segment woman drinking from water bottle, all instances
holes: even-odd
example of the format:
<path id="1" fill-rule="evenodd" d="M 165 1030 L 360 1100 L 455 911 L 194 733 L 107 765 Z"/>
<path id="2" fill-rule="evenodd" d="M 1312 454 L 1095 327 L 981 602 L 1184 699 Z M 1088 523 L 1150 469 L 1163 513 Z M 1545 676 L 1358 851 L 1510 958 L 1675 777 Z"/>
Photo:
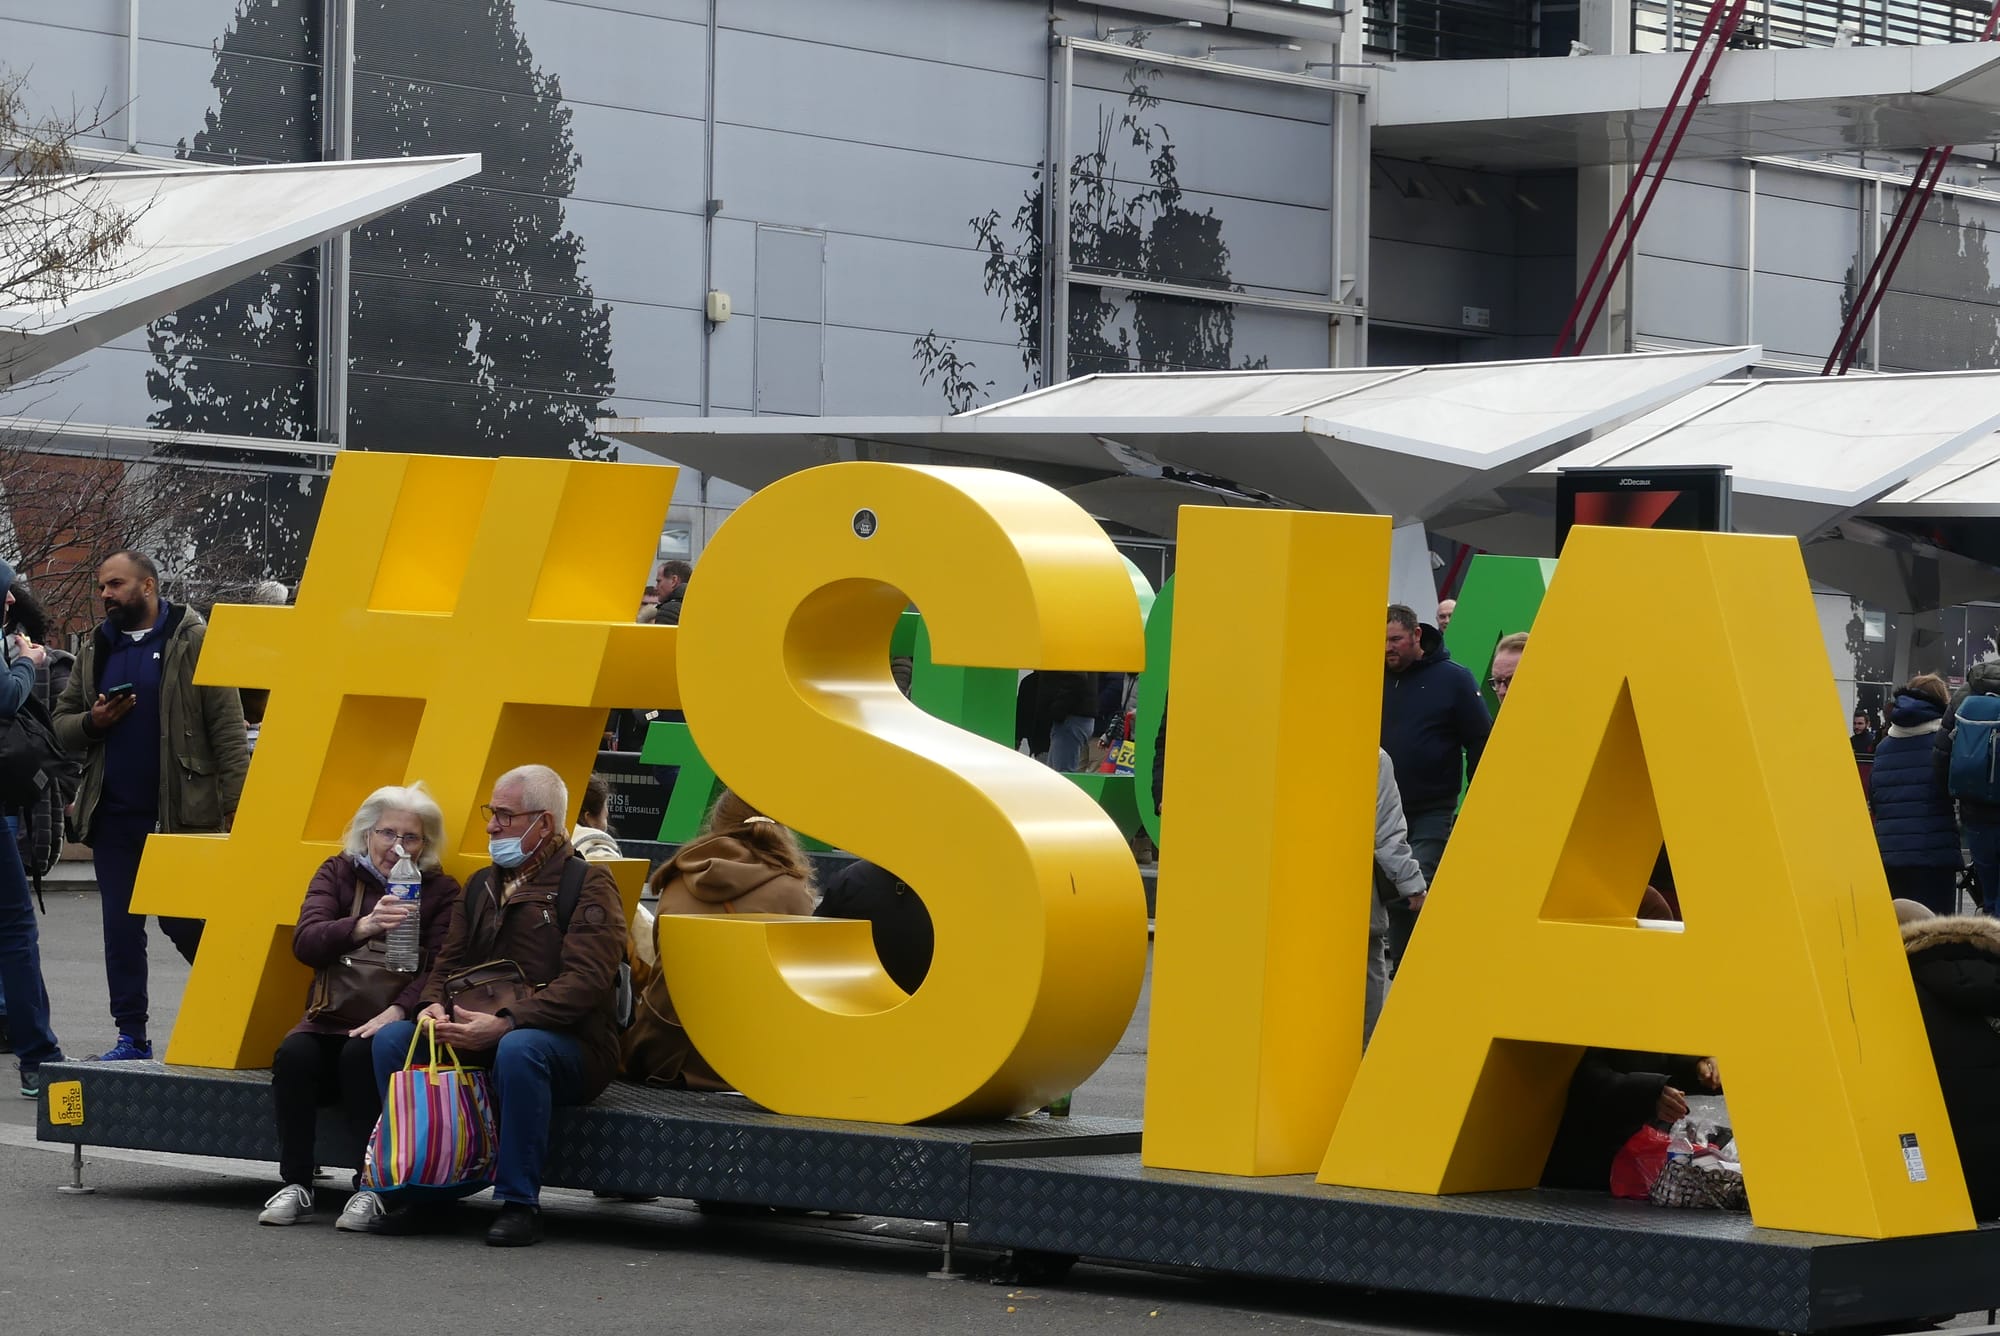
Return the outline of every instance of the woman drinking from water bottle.
<path id="1" fill-rule="evenodd" d="M 380 1113 L 380 1099 L 370 1057 L 372 1036 L 386 1024 L 415 1016 L 430 971 L 443 944 L 462 889 L 439 865 L 445 841 L 441 811 L 422 784 L 377 789 L 362 803 L 349 828 L 343 850 L 322 864 L 309 884 L 293 935 L 294 956 L 315 970 L 305 1016 L 280 1044 L 273 1062 L 273 1091 L 283 1185 L 258 1215 L 261 1224 L 290 1226 L 312 1218 L 317 1111 L 338 1102 L 357 1144 L 365 1144 Z M 416 972 L 396 970 L 385 949 L 389 933 L 413 911 L 420 916 L 420 955 Z M 337 1228 L 362 1232 L 383 1207 L 375 1193 L 356 1192 L 335 1223 Z M 386 893 L 398 862 L 405 855 L 416 862 L 421 877 L 416 905 Z"/>

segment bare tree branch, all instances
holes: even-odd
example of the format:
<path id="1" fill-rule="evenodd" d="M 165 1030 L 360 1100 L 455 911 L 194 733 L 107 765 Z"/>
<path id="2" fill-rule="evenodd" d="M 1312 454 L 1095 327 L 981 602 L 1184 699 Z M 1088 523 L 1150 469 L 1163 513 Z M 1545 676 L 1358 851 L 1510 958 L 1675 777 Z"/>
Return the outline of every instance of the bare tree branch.
<path id="1" fill-rule="evenodd" d="M 0 309 L 58 303 L 114 280 L 132 258 L 129 251 L 138 214 L 110 203 L 103 186 L 104 172 L 84 168 L 78 142 L 101 131 L 106 119 L 101 109 L 62 118 L 36 117 L 29 109 L 24 76 L 0 71 Z"/>

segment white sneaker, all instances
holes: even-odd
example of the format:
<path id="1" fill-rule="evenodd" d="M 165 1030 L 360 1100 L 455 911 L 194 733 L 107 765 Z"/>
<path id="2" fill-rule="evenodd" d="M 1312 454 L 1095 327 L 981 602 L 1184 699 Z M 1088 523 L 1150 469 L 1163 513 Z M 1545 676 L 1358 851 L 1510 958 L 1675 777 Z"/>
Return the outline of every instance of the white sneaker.
<path id="1" fill-rule="evenodd" d="M 313 1196 L 310 1190 L 301 1186 L 288 1184 L 269 1199 L 258 1218 L 260 1224 L 284 1226 L 297 1224 L 311 1219 L 314 1213 Z"/>
<path id="2" fill-rule="evenodd" d="M 335 1229 L 357 1232 L 371 1232 L 372 1223 L 386 1214 L 386 1210 L 378 1194 L 370 1191 L 363 1191 L 353 1194 L 336 1220 Z"/>

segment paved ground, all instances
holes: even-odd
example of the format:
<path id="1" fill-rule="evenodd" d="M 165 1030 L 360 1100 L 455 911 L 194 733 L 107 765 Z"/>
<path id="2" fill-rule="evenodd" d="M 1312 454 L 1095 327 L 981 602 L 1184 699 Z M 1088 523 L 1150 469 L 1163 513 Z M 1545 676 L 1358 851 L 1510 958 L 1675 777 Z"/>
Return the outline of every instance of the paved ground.
<path id="1" fill-rule="evenodd" d="M 541 1336 L 581 1320 L 595 1333 L 691 1328 L 715 1333 L 785 1329 L 789 1336 L 866 1331 L 1176 1332 L 1527 1333 L 1692 1336 L 1699 1329 L 1646 1322 L 1490 1309 L 1341 1290 L 1085 1266 L 1059 1287 L 1014 1288 L 984 1282 L 992 1258 L 960 1253 L 972 1278 L 933 1280 L 942 1235 L 935 1227 L 874 1220 L 838 1224 L 719 1220 L 697 1214 L 688 1203 L 609 1205 L 575 1193 L 550 1194 L 550 1241 L 528 1252 L 489 1251 L 477 1242 L 491 1208 L 468 1205 L 460 1236 L 390 1241 L 334 1233 L 329 1220 L 289 1230 L 258 1228 L 253 1216 L 274 1185 L 269 1166 L 128 1152 L 92 1152 L 88 1172 L 97 1194 L 73 1198 L 52 1190 L 67 1174 L 66 1152 L 33 1143 L 33 1104 L 0 1097 L 0 1334 L 11 1335 L 161 1336 L 309 1331 L 331 1335 L 476 1329 L 491 1336 Z M 49 894 L 43 957 L 59 1035 L 73 1056 L 109 1045 L 94 894 Z M 1146 1009 L 1143 1002 L 1116 1054 L 1076 1098 L 1077 1111 L 1137 1117 L 1140 1112 Z M 153 937 L 155 1040 L 167 1035 L 187 970 L 162 937 Z"/>

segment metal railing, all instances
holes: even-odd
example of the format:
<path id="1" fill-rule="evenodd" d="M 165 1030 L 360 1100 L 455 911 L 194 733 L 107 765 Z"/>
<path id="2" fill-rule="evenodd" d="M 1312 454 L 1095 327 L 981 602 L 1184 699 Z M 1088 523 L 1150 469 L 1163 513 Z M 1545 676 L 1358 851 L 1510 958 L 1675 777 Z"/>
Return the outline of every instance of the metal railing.
<path id="1" fill-rule="evenodd" d="M 1368 0 L 1364 13 L 1364 44 L 1371 58 L 1399 60 L 1488 59 L 1539 55 L 1538 6 L 1531 0 Z"/>
<path id="2" fill-rule="evenodd" d="M 1992 7 L 1984 0 L 1961 4 L 1938 0 L 1872 0 L 1865 4 L 1849 0 L 1752 0 L 1735 44 L 1741 47 L 1799 48 L 1833 46 L 1844 41 L 1856 45 L 1904 45 L 1979 41 Z M 1697 0 L 1633 0 L 1634 51 L 1646 52 L 1683 51 L 1695 42 L 1708 8 Z"/>

